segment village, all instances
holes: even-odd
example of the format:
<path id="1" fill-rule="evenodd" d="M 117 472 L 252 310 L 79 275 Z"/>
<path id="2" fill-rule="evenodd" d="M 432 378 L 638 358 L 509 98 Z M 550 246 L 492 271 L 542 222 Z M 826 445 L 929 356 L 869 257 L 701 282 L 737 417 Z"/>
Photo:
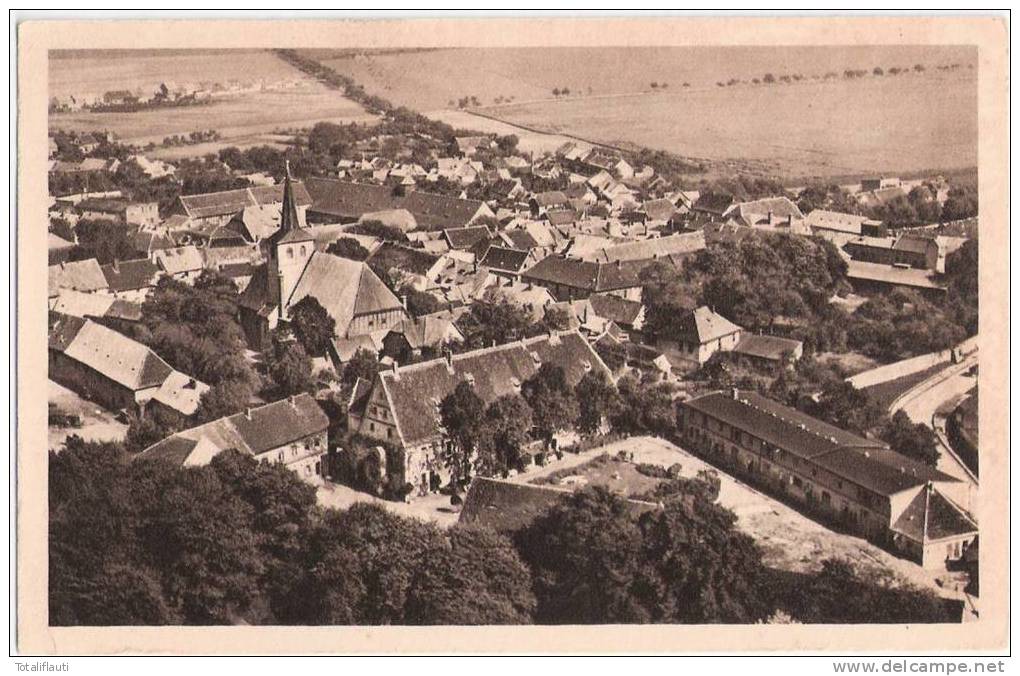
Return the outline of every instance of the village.
<path id="1" fill-rule="evenodd" d="M 399 109 L 378 127 L 321 123 L 298 134 L 292 151 L 229 148 L 202 159 L 159 161 L 105 133 L 63 133 L 50 138 L 49 293 L 50 451 L 59 455 L 68 438 L 123 443 L 136 463 L 156 461 L 197 468 L 232 449 L 265 464 L 282 464 L 314 487 L 320 505 L 343 508 L 363 502 L 447 528 L 460 521 L 513 533 L 565 495 L 595 484 L 618 492 L 640 513 L 663 506 L 646 492 L 666 476 L 716 484 L 717 498 L 764 547 L 791 529 L 816 543 L 809 553 L 790 542 L 773 550 L 776 566 L 808 571 L 824 557 L 850 551 L 960 604 L 959 620 L 977 617 L 977 495 L 976 191 L 952 177 L 863 177 L 852 183 L 790 187 L 761 177 L 692 182 L 670 161 L 571 139 L 546 155 L 519 151 L 516 137 L 465 133 Z M 249 85 L 211 88 L 162 85 L 156 93 L 115 92 L 54 102 L 59 109 L 214 96 Z"/>

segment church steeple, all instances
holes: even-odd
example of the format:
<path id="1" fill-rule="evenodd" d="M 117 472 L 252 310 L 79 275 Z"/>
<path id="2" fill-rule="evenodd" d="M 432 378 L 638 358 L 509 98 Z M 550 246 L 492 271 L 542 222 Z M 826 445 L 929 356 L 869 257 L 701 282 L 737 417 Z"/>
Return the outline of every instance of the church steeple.
<path id="1" fill-rule="evenodd" d="M 289 160 L 286 160 L 286 172 L 281 217 L 281 222 L 280 231 L 285 232 L 289 232 L 300 227 L 291 179 Z"/>

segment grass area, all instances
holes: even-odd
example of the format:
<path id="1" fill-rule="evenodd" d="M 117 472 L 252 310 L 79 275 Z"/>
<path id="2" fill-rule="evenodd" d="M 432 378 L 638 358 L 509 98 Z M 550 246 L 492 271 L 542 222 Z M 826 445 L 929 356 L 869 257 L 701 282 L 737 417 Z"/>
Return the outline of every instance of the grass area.
<path id="1" fill-rule="evenodd" d="M 532 484 L 559 486 L 570 488 L 579 488 L 587 486 L 601 486 L 624 496 L 631 496 L 650 493 L 662 480 L 640 473 L 634 463 L 621 459 L 614 455 L 602 454 L 580 465 L 555 471 L 545 476 L 531 480 Z"/>
<path id="2" fill-rule="evenodd" d="M 895 399 L 929 377 L 946 368 L 947 364 L 942 362 L 927 369 L 863 389 L 863 391 L 867 394 L 884 408 L 888 408 Z"/>

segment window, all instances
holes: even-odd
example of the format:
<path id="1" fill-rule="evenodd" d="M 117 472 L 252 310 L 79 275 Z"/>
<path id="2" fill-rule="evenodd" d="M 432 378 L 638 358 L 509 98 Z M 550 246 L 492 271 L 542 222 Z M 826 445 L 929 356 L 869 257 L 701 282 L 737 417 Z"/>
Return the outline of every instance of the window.
<path id="1" fill-rule="evenodd" d="M 374 422 L 370 422 L 369 427 L 370 431 L 375 431 L 375 426 Z"/>
<path id="2" fill-rule="evenodd" d="M 387 438 L 392 438 L 393 434 L 393 429 L 391 428 L 387 428 L 386 433 Z"/>
<path id="3" fill-rule="evenodd" d="M 294 257 L 293 247 L 287 247 L 286 249 L 287 257 L 291 259 Z"/>
<path id="4" fill-rule="evenodd" d="M 300 254 L 302 257 L 305 256 L 306 252 L 306 248 L 303 244 L 300 248 Z"/>

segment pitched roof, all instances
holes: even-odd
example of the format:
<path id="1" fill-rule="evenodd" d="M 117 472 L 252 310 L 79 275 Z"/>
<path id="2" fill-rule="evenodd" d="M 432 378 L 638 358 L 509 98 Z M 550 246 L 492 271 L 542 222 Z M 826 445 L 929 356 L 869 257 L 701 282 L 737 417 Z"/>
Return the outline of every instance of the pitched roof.
<path id="1" fill-rule="evenodd" d="M 102 271 L 106 279 L 110 291 L 126 291 L 142 289 L 154 286 L 161 271 L 157 265 L 147 258 L 123 261 L 118 261 L 102 266 Z"/>
<path id="2" fill-rule="evenodd" d="M 88 293 L 65 289 L 60 291 L 59 295 L 51 300 L 50 310 L 61 314 L 85 318 L 100 317 L 121 319 L 131 321 L 141 321 L 141 304 L 122 299 L 103 293 Z"/>
<path id="3" fill-rule="evenodd" d="M 208 385 L 178 371 L 172 371 L 170 375 L 166 378 L 154 394 L 152 399 L 187 416 L 194 415 L 198 408 L 202 395 L 210 389 Z"/>
<path id="4" fill-rule="evenodd" d="M 212 421 L 199 426 L 178 432 L 146 449 L 136 457 L 147 460 L 168 460 L 180 464 L 205 464 L 217 453 L 231 448 L 255 456 L 309 436 L 326 431 L 330 420 L 309 394 L 303 393 L 295 396 Z M 204 446 L 208 449 L 200 458 L 192 458 L 195 450 Z"/>
<path id="5" fill-rule="evenodd" d="M 539 247 L 539 243 L 531 233 L 524 229 L 518 228 L 498 232 L 499 237 L 503 239 L 508 244 L 510 248 L 525 251 Z"/>
<path id="6" fill-rule="evenodd" d="M 687 233 L 681 233 L 660 237 L 617 244 L 594 253 L 591 258 L 595 260 L 605 262 L 646 260 L 691 254 L 704 249 L 706 245 L 704 234 L 701 230 Z"/>
<path id="7" fill-rule="evenodd" d="M 929 270 L 897 267 L 880 263 L 874 263 L 858 260 L 848 260 L 847 279 L 884 283 L 891 285 L 937 290 L 945 290 L 946 286 L 937 282 L 935 278 Z"/>
<path id="8" fill-rule="evenodd" d="M 48 287 L 50 295 L 54 295 L 61 289 L 70 289 L 89 292 L 108 289 L 109 285 L 101 267 L 95 258 L 81 261 L 59 263 L 48 267 Z"/>
<path id="9" fill-rule="evenodd" d="M 529 525 L 539 517 L 573 493 L 572 489 L 546 485 L 536 485 L 483 477 L 477 477 L 472 480 L 459 516 L 459 523 L 491 528 L 502 533 L 513 533 Z M 655 503 L 627 499 L 626 503 L 629 512 L 635 517 L 659 508 Z"/>
<path id="10" fill-rule="evenodd" d="M 195 245 L 169 248 L 156 251 L 153 255 L 156 262 L 162 270 L 171 275 L 181 273 L 192 272 L 203 269 L 204 263 L 202 256 Z"/>
<path id="11" fill-rule="evenodd" d="M 402 321 L 389 332 L 393 334 L 402 335 L 412 349 L 435 346 L 445 341 L 448 337 L 451 329 L 459 335 L 460 331 L 450 319 L 434 315 L 424 315 L 416 318 L 409 318 Z"/>
<path id="12" fill-rule="evenodd" d="M 469 249 L 481 240 L 488 239 L 491 234 L 487 226 L 468 226 L 470 227 L 452 228 L 443 229 L 444 236 L 452 249 Z"/>
<path id="13" fill-rule="evenodd" d="M 62 314 L 51 310 L 48 314 L 48 348 L 54 350 L 62 352 L 69 346 L 85 323 L 85 319 L 77 316 Z"/>
<path id="14" fill-rule="evenodd" d="M 813 229 L 829 230 L 859 235 L 862 231 L 862 224 L 869 219 L 865 217 L 851 214 L 820 209 L 814 209 L 805 216 L 805 223 Z"/>
<path id="15" fill-rule="evenodd" d="M 555 284 L 595 292 L 617 290 L 641 286 L 640 274 L 648 261 L 618 261 L 614 263 L 600 263 L 569 258 L 559 255 L 549 255 L 521 274 L 523 279 L 539 284 Z"/>
<path id="16" fill-rule="evenodd" d="M 705 306 L 701 306 L 685 314 L 681 319 L 680 333 L 690 342 L 704 344 L 741 330 L 739 326 Z"/>
<path id="17" fill-rule="evenodd" d="M 174 370 L 146 346 L 102 325 L 86 319 L 80 329 L 62 351 L 67 356 L 133 391 L 160 386 Z"/>
<path id="18" fill-rule="evenodd" d="M 442 358 L 396 368 L 379 374 L 377 382 L 383 387 L 391 402 L 401 439 L 407 447 L 426 442 L 437 434 L 439 424 L 438 403 L 470 374 L 474 380 L 474 390 L 481 399 L 488 403 L 504 395 L 516 392 L 515 387 L 535 374 L 542 363 L 550 363 L 563 368 L 568 382 L 573 386 L 589 369 L 601 369 L 609 375 L 608 369 L 583 337 L 577 331 L 540 336 L 454 355 L 449 363 Z"/>
<path id="19" fill-rule="evenodd" d="M 532 198 L 539 207 L 543 207 L 562 206 L 568 204 L 569 199 L 565 193 L 561 191 L 547 191 L 534 194 Z"/>
<path id="20" fill-rule="evenodd" d="M 70 249 L 76 246 L 74 242 L 69 241 L 52 232 L 48 232 L 48 249 L 50 252 Z"/>
<path id="21" fill-rule="evenodd" d="M 725 212 L 733 205 L 734 198 L 730 195 L 723 193 L 707 193 L 699 195 L 698 199 L 693 204 L 692 209 L 721 216 Z"/>
<path id="22" fill-rule="evenodd" d="M 643 307 L 639 301 L 634 301 L 607 294 L 593 294 L 588 299 L 594 312 L 600 316 L 621 325 L 631 325 L 638 319 Z"/>
<path id="23" fill-rule="evenodd" d="M 978 525 L 966 512 L 956 505 L 930 484 L 916 495 L 892 526 L 892 530 L 902 534 L 919 543 L 934 541 L 949 537 L 964 535 L 978 532 Z"/>
<path id="24" fill-rule="evenodd" d="M 391 187 L 354 183 L 324 178 L 308 178 L 306 186 L 313 200 L 311 210 L 334 217 L 355 220 L 367 213 L 391 209 L 404 209 L 411 213 L 419 228 L 434 230 L 466 226 L 481 211 L 490 211 L 483 202 L 409 190 L 403 195 L 396 195 Z"/>
<path id="25" fill-rule="evenodd" d="M 492 269 L 509 272 L 519 273 L 527 263 L 529 258 L 529 252 L 498 246 L 489 246 L 479 264 Z"/>
<path id="26" fill-rule="evenodd" d="M 306 266 L 287 304 L 294 305 L 306 296 L 314 296 L 336 322 L 336 330 L 339 335 L 344 335 L 352 319 L 360 315 L 402 308 L 401 302 L 385 285 L 366 264 L 320 252 L 314 252 Z"/>
<path id="27" fill-rule="evenodd" d="M 801 220 L 804 216 L 796 204 L 786 197 L 772 197 L 734 204 L 723 215 L 740 218 L 749 225 L 757 222 L 771 214 L 776 221 L 781 221 L 790 218 Z"/>
<path id="28" fill-rule="evenodd" d="M 273 186 L 261 186 L 209 193 L 180 196 L 180 203 L 186 215 L 192 218 L 205 218 L 230 215 L 243 211 L 247 207 L 253 207 L 283 202 L 284 185 Z M 299 182 L 294 184 L 294 197 L 297 206 L 307 206 L 313 201 L 304 185 Z"/>
<path id="29" fill-rule="evenodd" d="M 802 348 L 803 343 L 797 340 L 774 336 L 744 333 L 732 351 L 753 357 L 777 361 L 783 358 L 784 354 Z"/>

